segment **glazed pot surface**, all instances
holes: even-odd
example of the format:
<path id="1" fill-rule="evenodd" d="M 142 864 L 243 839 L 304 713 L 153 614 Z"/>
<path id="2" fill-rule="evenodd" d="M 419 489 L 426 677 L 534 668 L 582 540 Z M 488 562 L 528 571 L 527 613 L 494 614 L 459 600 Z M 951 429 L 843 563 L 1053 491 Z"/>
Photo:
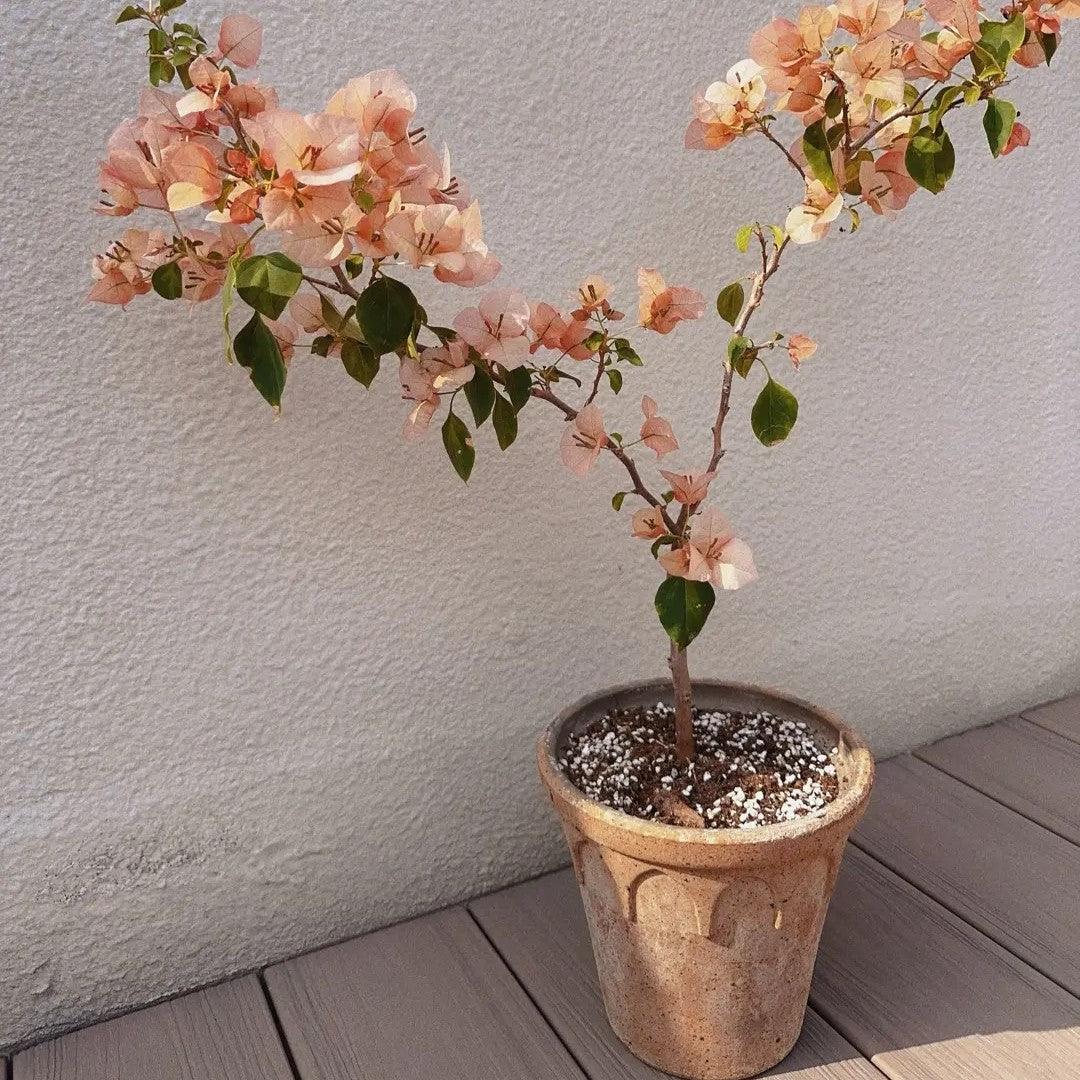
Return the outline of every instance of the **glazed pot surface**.
<path id="1" fill-rule="evenodd" d="M 612 709 L 652 705 L 671 696 L 670 683 L 653 680 L 591 696 L 560 715 L 539 741 L 540 773 L 563 823 L 586 912 L 606 1010 L 615 1033 L 639 1058 L 664 1071 L 694 1080 L 734 1080 L 762 1073 L 786 1056 L 799 1037 L 820 933 L 848 835 L 864 811 L 873 781 L 873 759 L 862 739 L 830 714 L 792 698 L 751 686 L 703 681 L 694 684 L 696 707 L 770 713 L 809 724 L 823 748 L 833 749 L 840 793 L 821 815 L 747 829 L 687 829 L 635 818 L 587 799 L 564 775 L 557 762 L 570 734 Z"/>

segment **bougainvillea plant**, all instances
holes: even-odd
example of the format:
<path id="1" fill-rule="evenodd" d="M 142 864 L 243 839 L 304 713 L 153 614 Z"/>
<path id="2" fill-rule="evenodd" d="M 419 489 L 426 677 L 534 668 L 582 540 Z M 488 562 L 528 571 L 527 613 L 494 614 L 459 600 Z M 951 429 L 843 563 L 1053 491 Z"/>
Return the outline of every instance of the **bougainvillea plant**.
<path id="1" fill-rule="evenodd" d="M 433 325 L 402 274 L 427 269 L 446 286 L 469 288 L 490 284 L 501 266 L 484 244 L 480 208 L 416 120 L 417 100 L 397 72 L 379 71 L 348 81 L 316 115 L 284 110 L 272 88 L 239 77 L 259 61 L 263 30 L 249 15 L 227 16 L 214 44 L 175 14 L 185 0 L 159 0 L 154 6 L 127 6 L 116 21 L 142 23 L 147 31 L 149 85 L 139 100 L 139 115 L 113 132 L 100 173 L 101 213 L 123 217 L 145 207 L 164 216 L 160 229 L 130 229 L 94 262 L 92 300 L 123 305 L 144 293 L 198 304 L 220 296 L 227 356 L 245 368 L 259 393 L 279 411 L 290 363 L 299 351 L 340 361 L 348 375 L 369 389 L 388 356 L 396 362 L 408 438 L 421 437 L 441 410 L 442 444 L 456 473 L 467 481 L 476 461 L 475 433 L 489 421 L 502 451 L 516 441 L 519 412 L 533 400 L 551 405 L 563 420 L 560 455 L 567 468 L 584 475 L 603 454 L 615 458 L 629 482 L 611 498 L 615 511 L 636 500 L 632 528 L 665 572 L 654 605 L 670 640 L 678 753 L 693 757 L 692 696 L 686 650 L 707 622 L 718 589 L 737 589 L 758 576 L 750 550 L 707 498 L 725 455 L 724 432 L 736 379 L 763 378 L 749 415 L 754 434 L 768 447 L 786 440 L 798 416 L 797 400 L 767 366 L 773 355 L 787 355 L 796 369 L 817 350 L 806 334 L 750 336 L 749 325 L 788 249 L 823 239 L 833 227 L 854 234 L 865 211 L 892 219 L 920 189 L 940 194 L 954 173 L 955 155 L 946 124 L 955 109 L 979 105 L 990 153 L 996 158 L 1028 144 L 1030 134 L 1003 93 L 1017 68 L 1051 63 L 1066 19 L 1080 17 L 1080 0 L 1016 0 L 992 19 L 977 0 L 851 0 L 803 9 L 795 20 L 775 19 L 751 38 L 750 55 L 695 97 L 686 147 L 716 151 L 745 136 L 768 139 L 799 177 L 799 199 L 781 224 L 749 223 L 734 234 L 737 251 L 754 259 L 754 270 L 720 290 L 715 308 L 729 329 L 709 460 L 690 468 L 658 468 L 681 444 L 653 398 L 642 396 L 636 438 L 611 429 L 599 401 L 622 391 L 630 369 L 644 364 L 602 279 L 583 281 L 570 310 L 505 289 L 488 292 L 446 326 Z M 665 334 L 706 312 L 703 294 L 642 268 L 637 322 L 641 330 Z M 234 333 L 238 300 L 251 309 Z M 656 478 L 646 479 L 646 464 L 656 460 Z"/>

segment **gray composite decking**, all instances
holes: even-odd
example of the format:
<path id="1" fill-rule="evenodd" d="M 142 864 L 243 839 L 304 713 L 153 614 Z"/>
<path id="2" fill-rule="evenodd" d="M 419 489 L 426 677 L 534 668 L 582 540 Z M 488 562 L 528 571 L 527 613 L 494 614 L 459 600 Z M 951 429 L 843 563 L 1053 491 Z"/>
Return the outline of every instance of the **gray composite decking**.
<path id="1" fill-rule="evenodd" d="M 1080 700 L 1078 695 L 881 763 L 870 810 L 849 846 L 824 931 L 803 1034 L 792 1054 L 768 1075 L 808 1080 L 1079 1080 L 1080 1057 Z M 245 977 L 54 1039 L 0 1064 L 0 1080 L 656 1080 L 663 1075 L 633 1059 L 606 1026 L 576 884 L 568 871 L 560 871 L 453 908 L 312 953 Z"/>

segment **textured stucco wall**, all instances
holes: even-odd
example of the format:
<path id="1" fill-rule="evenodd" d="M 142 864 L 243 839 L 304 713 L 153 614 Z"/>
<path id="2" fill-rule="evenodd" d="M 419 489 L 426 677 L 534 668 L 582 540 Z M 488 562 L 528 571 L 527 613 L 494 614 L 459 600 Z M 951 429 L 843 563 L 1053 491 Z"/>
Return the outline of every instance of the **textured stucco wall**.
<path id="1" fill-rule="evenodd" d="M 18 2 L 0 10 L 0 103 L 5 121 L 4 183 L 0 185 L 2 417 L 0 436 L 0 1047 L 544 871 L 564 855 L 533 775 L 532 737 L 552 713 L 587 690 L 662 670 L 664 646 L 649 607 L 657 575 L 607 505 L 620 479 L 612 466 L 581 482 L 554 463 L 557 426 L 541 407 L 526 412 L 522 442 L 505 458 L 486 446 L 468 489 L 452 478 L 436 437 L 410 449 L 397 441 L 403 411 L 389 377 L 369 397 L 332 364 L 296 362 L 283 421 L 273 422 L 241 371 L 221 362 L 214 315 L 146 301 L 127 314 L 81 304 L 89 255 L 114 229 L 92 215 L 94 164 L 113 123 L 132 111 L 140 45 L 107 24 L 115 4 Z M 823 347 L 797 378 L 803 416 L 789 444 L 769 452 L 752 443 L 741 398 L 719 494 L 758 556 L 763 582 L 722 602 L 695 659 L 696 672 L 776 684 L 837 709 L 887 753 L 1080 687 L 1077 246 L 1077 42 L 1067 40 L 1053 70 L 1026 74 L 1015 93 L 1035 133 L 1032 148 L 993 165 L 974 114 L 955 126 L 961 169 L 946 195 L 919 198 L 901 221 L 794 255 L 761 323 L 811 333 Z M 738 269 L 729 234 L 742 220 L 777 218 L 794 194 L 788 169 L 761 144 L 710 157 L 680 150 L 691 86 L 723 71 L 773 6 L 558 0 L 548 5 L 317 0 L 298 9 L 289 0 L 259 0 L 268 28 L 265 73 L 298 108 L 315 109 L 346 76 L 398 62 L 483 202 L 490 242 L 529 295 L 564 296 L 587 271 L 605 274 L 631 305 L 635 268 L 650 263 L 711 293 Z M 682 433 L 705 430 L 718 378 L 716 323 L 713 319 L 651 344 L 647 379 Z M 100 58 L 96 43 L 116 40 L 120 62 Z"/>

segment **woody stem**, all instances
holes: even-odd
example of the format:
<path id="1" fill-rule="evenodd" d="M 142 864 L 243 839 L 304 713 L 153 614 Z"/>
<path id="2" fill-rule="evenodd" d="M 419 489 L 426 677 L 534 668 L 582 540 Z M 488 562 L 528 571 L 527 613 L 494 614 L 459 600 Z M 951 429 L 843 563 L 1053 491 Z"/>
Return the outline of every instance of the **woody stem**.
<path id="1" fill-rule="evenodd" d="M 672 642 L 670 649 L 669 664 L 674 692 L 676 752 L 680 762 L 687 763 L 693 761 L 695 754 L 695 742 L 693 728 L 693 699 L 686 650 Z"/>

